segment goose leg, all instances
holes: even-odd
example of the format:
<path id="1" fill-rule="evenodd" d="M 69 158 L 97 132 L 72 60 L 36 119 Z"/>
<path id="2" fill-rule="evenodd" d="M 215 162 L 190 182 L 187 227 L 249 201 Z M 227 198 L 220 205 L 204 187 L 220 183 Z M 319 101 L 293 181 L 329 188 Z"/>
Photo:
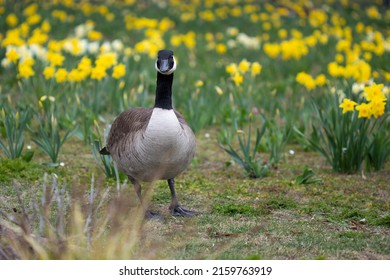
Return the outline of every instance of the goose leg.
<path id="1" fill-rule="evenodd" d="M 129 176 L 128 177 L 129 179 L 132 183 L 135 191 L 137 195 L 139 200 L 142 207 L 144 207 L 141 191 L 141 186 L 139 182 L 133 178 Z M 159 219 L 160 217 L 160 215 L 158 213 L 150 211 L 151 210 L 145 209 L 144 208 L 145 213 L 145 217 L 148 219 Z"/>
<path id="2" fill-rule="evenodd" d="M 137 195 L 140 202 L 142 203 L 142 200 L 141 187 L 140 183 L 134 179 L 129 177 L 129 178 L 133 185 L 135 191 Z"/>
<path id="3" fill-rule="evenodd" d="M 173 216 L 192 217 L 198 214 L 198 212 L 193 211 L 182 208 L 180 204 L 177 199 L 175 188 L 175 183 L 174 178 L 167 180 L 170 190 L 172 199 L 171 201 L 170 208 L 169 206 L 170 211 Z"/>

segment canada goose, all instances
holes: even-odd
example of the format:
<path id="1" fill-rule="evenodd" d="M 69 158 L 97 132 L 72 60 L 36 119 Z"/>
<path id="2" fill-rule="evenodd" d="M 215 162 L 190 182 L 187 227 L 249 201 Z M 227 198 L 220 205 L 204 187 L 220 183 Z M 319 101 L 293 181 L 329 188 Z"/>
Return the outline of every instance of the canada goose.
<path id="1" fill-rule="evenodd" d="M 121 113 L 112 124 L 106 145 L 99 153 L 104 154 L 110 154 L 120 170 L 126 174 L 132 183 L 141 202 L 141 188 L 140 181 L 149 182 L 157 180 L 167 180 L 171 194 L 171 203 L 169 207 L 171 214 L 175 216 L 193 216 L 198 213 L 182 208 L 177 199 L 174 178 L 179 174 L 184 171 L 194 156 L 196 144 L 194 134 L 180 113 L 172 108 L 172 85 L 176 63 L 172 50 L 159 50 L 155 66 L 157 73 L 157 84 L 154 108 L 134 108 Z M 150 211 L 147 215 L 153 215 Z"/>

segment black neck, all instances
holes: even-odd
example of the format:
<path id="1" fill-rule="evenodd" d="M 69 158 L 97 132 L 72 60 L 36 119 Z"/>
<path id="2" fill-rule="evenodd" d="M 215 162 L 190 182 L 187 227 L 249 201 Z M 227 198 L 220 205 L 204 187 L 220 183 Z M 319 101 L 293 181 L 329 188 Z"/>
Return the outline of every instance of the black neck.
<path id="1" fill-rule="evenodd" d="M 169 110 L 172 109 L 172 95 L 173 73 L 169 75 L 164 75 L 158 72 L 157 73 L 157 82 L 156 95 L 154 108 L 160 108 Z"/>

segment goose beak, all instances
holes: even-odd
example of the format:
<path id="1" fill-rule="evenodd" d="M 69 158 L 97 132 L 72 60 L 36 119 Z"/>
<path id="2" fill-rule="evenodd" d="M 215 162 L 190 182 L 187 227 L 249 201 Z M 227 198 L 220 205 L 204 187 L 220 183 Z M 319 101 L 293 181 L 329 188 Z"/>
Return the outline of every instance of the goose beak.
<path id="1" fill-rule="evenodd" d="M 170 69 L 169 60 L 167 59 L 161 59 L 159 64 L 159 70 L 161 73 L 165 73 L 169 71 Z"/>
<path id="2" fill-rule="evenodd" d="M 167 54 L 163 55 L 165 56 L 161 55 L 160 54 L 156 61 L 155 66 L 156 70 L 160 73 L 165 75 L 169 75 L 173 73 L 175 71 L 176 67 L 176 62 L 172 52 L 169 52 L 167 56 Z"/>

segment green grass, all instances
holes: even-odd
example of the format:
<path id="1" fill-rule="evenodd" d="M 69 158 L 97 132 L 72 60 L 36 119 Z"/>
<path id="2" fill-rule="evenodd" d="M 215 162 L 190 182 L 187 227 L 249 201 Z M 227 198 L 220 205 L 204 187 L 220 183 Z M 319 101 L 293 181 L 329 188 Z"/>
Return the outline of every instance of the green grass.
<path id="1" fill-rule="evenodd" d="M 279 168 L 272 170 L 269 177 L 262 179 L 246 179 L 243 171 L 234 166 L 226 167 L 223 162 L 227 157 L 222 150 L 216 149 L 217 143 L 211 144 L 202 131 L 198 136 L 198 162 L 177 178 L 177 190 L 180 201 L 185 207 L 202 212 L 199 216 L 189 219 L 170 217 L 168 210 L 170 199 L 169 189 L 165 180 L 143 188 L 153 190 L 151 204 L 151 208 L 163 215 L 163 220 L 145 220 L 139 230 L 140 238 L 130 258 L 195 259 L 249 259 L 253 258 L 268 259 L 386 259 L 390 258 L 389 193 L 387 182 L 388 175 L 387 171 L 367 174 L 368 179 L 362 180 L 360 175 L 339 175 L 332 172 L 319 155 L 304 157 L 305 152 L 297 150 L 294 156 L 289 155 Z M 18 209 L 18 203 L 12 190 L 13 180 L 19 182 L 23 199 L 28 207 L 32 199 L 39 200 L 41 192 L 42 174 L 49 171 L 41 165 L 3 160 L 1 168 L 12 168 L 21 172 L 2 173 L 5 179 L 0 182 L 0 196 L 5 197 L 12 206 Z M 90 155 L 83 154 L 78 157 L 68 157 L 65 166 L 50 170 L 58 174 L 59 181 L 66 182 L 69 193 L 79 193 L 83 199 L 85 190 L 91 183 L 91 174 L 95 173 L 95 183 L 97 190 L 108 187 L 114 192 L 116 183 L 103 177 Z M 295 175 L 301 173 L 305 165 L 310 165 L 324 182 L 302 185 L 294 183 Z M 121 201 L 125 201 L 125 213 L 137 206 L 136 196 L 128 182 L 127 191 L 122 193 Z M 73 142 L 72 150 L 79 146 L 82 151 L 82 143 Z M 219 160 L 199 160 L 212 155 Z M 213 136 L 216 133 L 210 130 L 206 132 Z M 132 217 L 125 214 L 128 220 Z M 65 150 L 70 148 L 65 145 Z"/>

